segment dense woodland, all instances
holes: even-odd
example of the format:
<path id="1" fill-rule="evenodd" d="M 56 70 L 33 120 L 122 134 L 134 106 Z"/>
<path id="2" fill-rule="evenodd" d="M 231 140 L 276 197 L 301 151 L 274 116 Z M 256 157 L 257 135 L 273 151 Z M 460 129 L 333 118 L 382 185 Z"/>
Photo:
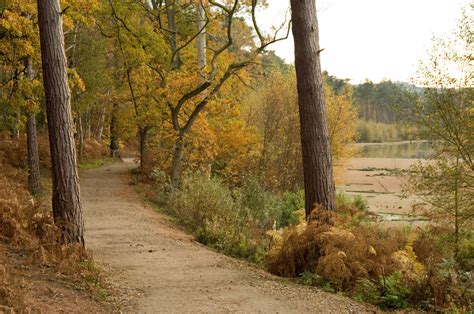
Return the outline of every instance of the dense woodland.
<path id="1" fill-rule="evenodd" d="M 134 158 L 138 162 L 130 181 L 162 211 L 172 216 L 202 243 L 231 256 L 245 259 L 280 276 L 300 278 L 302 282 L 391 309 L 413 307 L 425 310 L 472 311 L 473 290 L 472 271 L 474 252 L 472 227 L 474 192 L 473 172 L 474 130 L 471 8 L 467 8 L 451 37 L 436 39 L 426 61 L 420 64 L 416 78 L 410 84 L 388 81 L 351 84 L 349 79 L 337 78 L 321 70 L 317 29 L 315 1 L 291 1 L 292 13 L 269 33 L 257 22 L 266 1 L 90 0 L 38 1 L 0 0 L 0 227 L 0 240 L 11 245 L 28 246 L 56 265 L 70 256 L 72 265 L 87 259 L 77 165 L 91 165 L 99 159 L 117 163 L 120 158 Z M 433 223 L 416 229 L 388 228 L 374 221 L 364 200 L 336 193 L 335 182 L 342 181 L 341 172 L 350 157 L 358 156 L 353 143 L 410 140 L 429 140 L 435 152 L 432 163 L 415 165 L 408 173 L 407 192 L 422 196 L 424 202 L 414 209 Z M 294 31 L 296 64 L 287 64 L 271 50 L 272 43 L 285 39 Z M 456 66 L 460 75 L 452 75 L 452 67 Z M 0 299 L 8 302 L 6 289 Z"/>

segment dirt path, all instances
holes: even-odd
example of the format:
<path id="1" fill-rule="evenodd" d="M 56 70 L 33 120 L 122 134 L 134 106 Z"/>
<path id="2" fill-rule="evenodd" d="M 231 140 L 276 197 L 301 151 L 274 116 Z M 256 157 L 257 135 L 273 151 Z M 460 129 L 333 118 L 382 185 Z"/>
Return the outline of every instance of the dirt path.
<path id="1" fill-rule="evenodd" d="M 191 237 L 172 225 L 162 216 L 143 204 L 135 193 L 127 184 L 127 172 L 134 165 L 129 163 L 116 163 L 98 169 L 87 171 L 81 174 L 81 186 L 84 205 L 87 241 L 88 245 L 94 252 L 95 258 L 103 265 L 112 284 L 118 287 L 131 302 L 122 309 L 125 312 L 141 313 L 178 312 L 212 312 L 279 313 L 324 312 L 341 313 L 358 312 L 373 312 L 373 308 L 343 297 L 296 285 L 270 275 L 249 265 L 214 252 L 193 241 Z"/>

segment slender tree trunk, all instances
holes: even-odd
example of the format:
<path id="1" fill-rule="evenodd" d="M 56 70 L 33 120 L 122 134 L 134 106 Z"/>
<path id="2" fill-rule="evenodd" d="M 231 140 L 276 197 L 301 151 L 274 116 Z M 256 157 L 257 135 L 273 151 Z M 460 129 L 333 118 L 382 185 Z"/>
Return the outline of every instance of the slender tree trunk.
<path id="1" fill-rule="evenodd" d="M 95 139 L 99 142 L 102 140 L 103 128 L 104 123 L 105 119 L 106 111 L 105 106 L 101 111 L 96 129 L 94 133 L 95 133 Z"/>
<path id="2" fill-rule="evenodd" d="M 46 98 L 46 106 L 51 154 L 52 174 L 52 200 L 54 219 L 55 223 L 61 228 L 64 242 L 69 243 L 75 242 L 84 244 L 84 229 L 76 160 L 76 154 L 72 126 L 72 119 L 70 103 L 71 99 L 66 70 L 66 61 L 60 4 L 58 0 L 37 0 L 38 10 L 40 37 L 44 86 Z"/>
<path id="3" fill-rule="evenodd" d="M 300 115 L 302 150 L 304 174 L 305 198 L 305 210 L 307 219 L 316 204 L 328 210 L 335 210 L 335 190 L 327 124 L 326 113 L 323 96 L 323 86 L 320 62 L 319 34 L 315 0 L 291 0 L 294 42 L 295 48 L 295 63 L 297 78 L 298 101 Z"/>
<path id="4" fill-rule="evenodd" d="M 85 123 L 85 138 L 90 140 L 92 132 L 91 131 L 91 111 L 90 106 L 87 106 Z"/>
<path id="5" fill-rule="evenodd" d="M 140 145 L 140 168 L 142 173 L 147 175 L 150 170 L 148 164 L 147 147 L 148 133 L 149 129 L 148 127 L 140 127 L 139 129 Z"/>
<path id="6" fill-rule="evenodd" d="M 75 111 L 76 117 L 75 121 L 76 127 L 76 139 L 78 142 L 78 151 L 77 153 L 79 160 L 82 159 L 84 147 L 84 135 L 82 123 L 82 118 L 79 103 L 79 93 L 73 88 L 72 93 L 72 100 Z M 73 30 L 72 55 L 68 58 L 67 58 L 66 62 L 69 62 L 68 65 L 71 68 L 75 68 L 76 56 L 77 38 L 78 30 L 76 26 Z"/>
<path id="7" fill-rule="evenodd" d="M 35 114 L 33 110 L 29 110 L 27 114 L 27 122 L 26 126 L 27 134 L 27 144 L 28 166 L 28 185 L 30 193 L 34 196 L 39 195 L 42 191 L 39 161 L 38 143 L 37 138 L 36 118 Z M 33 65 L 31 57 L 27 57 L 26 68 L 29 82 L 34 80 L 34 74 Z"/>
<path id="8" fill-rule="evenodd" d="M 117 116 L 118 104 L 114 103 L 113 105 L 110 123 L 110 157 L 115 159 L 119 159 L 120 157 L 118 141 L 117 124 Z"/>
<path id="9" fill-rule="evenodd" d="M 20 137 L 20 112 L 15 112 L 14 117 L 15 115 L 15 120 L 13 123 L 11 135 L 11 138 L 14 139 L 18 140 Z"/>
<path id="10" fill-rule="evenodd" d="M 177 138 L 175 144 L 175 148 L 172 161 L 171 172 L 171 179 L 172 187 L 176 189 L 177 188 L 179 187 L 182 162 L 184 150 L 184 134 L 180 133 Z"/>
<path id="11" fill-rule="evenodd" d="M 168 20 L 168 28 L 170 32 L 169 39 L 171 50 L 173 54 L 178 48 L 178 26 L 176 25 L 176 21 L 175 17 L 176 15 L 176 11 L 174 8 L 176 0 L 166 0 L 165 3 L 168 8 L 166 11 L 166 16 Z M 173 69 L 179 69 L 181 66 L 181 59 L 178 52 L 174 57 L 172 61 L 172 65 Z"/>
<path id="12" fill-rule="evenodd" d="M 205 27 L 206 25 L 206 15 L 203 3 L 197 3 L 197 31 L 201 31 L 197 37 L 196 43 L 197 47 L 197 62 L 198 68 L 202 76 L 205 72 L 204 70 L 207 64 L 206 51 L 207 46 L 206 31 Z"/>
<path id="13" fill-rule="evenodd" d="M 169 39 L 171 50 L 174 53 L 177 49 L 177 26 L 175 18 L 176 12 L 174 8 L 176 0 L 166 0 L 165 3 L 168 8 L 166 11 L 168 24 L 168 28 L 170 32 Z M 173 69 L 179 69 L 181 65 L 181 61 L 179 53 L 176 53 L 172 61 L 172 65 Z"/>
<path id="14" fill-rule="evenodd" d="M 81 159 L 83 155 L 84 147 L 84 132 L 83 127 L 82 118 L 79 106 L 79 97 L 75 92 L 74 94 L 73 101 L 76 113 L 76 138 L 78 142 L 78 158 Z"/>
<path id="15" fill-rule="evenodd" d="M 455 216 L 454 225 L 455 229 L 454 231 L 455 239 L 454 254 L 454 258 L 457 259 L 459 254 L 459 215 L 459 176 L 460 172 L 459 165 L 459 157 L 456 157 L 456 172 L 454 190 L 454 204 Z"/>
<path id="16" fill-rule="evenodd" d="M 39 161 L 38 144 L 37 137 L 36 118 L 34 112 L 29 112 L 28 114 L 26 127 L 27 131 L 27 143 L 28 165 L 28 185 L 30 193 L 34 196 L 39 195 L 42 191 L 40 170 L 39 167 Z"/>

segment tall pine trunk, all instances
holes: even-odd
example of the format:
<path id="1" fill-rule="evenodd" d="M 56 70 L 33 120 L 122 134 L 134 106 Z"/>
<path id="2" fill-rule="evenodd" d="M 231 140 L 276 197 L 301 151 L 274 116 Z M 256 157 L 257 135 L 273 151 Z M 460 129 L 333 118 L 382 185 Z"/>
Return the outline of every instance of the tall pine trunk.
<path id="1" fill-rule="evenodd" d="M 28 167 L 28 187 L 30 192 L 34 197 L 42 192 L 41 180 L 39 162 L 39 157 L 37 136 L 36 119 L 35 115 L 34 110 L 29 110 L 27 114 L 27 122 L 26 126 L 27 134 L 27 145 Z M 26 66 L 27 76 L 29 81 L 34 81 L 34 74 L 33 65 L 31 57 L 27 57 Z"/>
<path id="2" fill-rule="evenodd" d="M 58 0 L 37 0 L 38 12 L 44 86 L 46 98 L 46 107 L 51 154 L 52 176 L 52 204 L 55 223 L 61 228 L 64 242 L 71 243 L 77 242 L 84 245 L 84 229 L 76 160 L 76 154 L 72 126 L 72 120 L 70 104 L 71 98 L 66 71 L 66 61 L 60 4 Z"/>
<path id="3" fill-rule="evenodd" d="M 291 0 L 293 31 L 295 51 L 295 63 L 297 78 L 298 101 L 300 117 L 305 195 L 305 210 L 307 219 L 317 204 L 328 210 L 335 210 L 335 191 L 327 125 L 326 112 L 323 95 L 323 85 L 320 60 L 319 34 L 315 0 Z"/>

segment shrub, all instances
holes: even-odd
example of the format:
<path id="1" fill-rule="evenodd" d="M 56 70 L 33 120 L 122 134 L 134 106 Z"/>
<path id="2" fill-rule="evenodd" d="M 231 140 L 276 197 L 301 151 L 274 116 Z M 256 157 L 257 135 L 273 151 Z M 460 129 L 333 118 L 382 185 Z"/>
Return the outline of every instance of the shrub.
<path id="1" fill-rule="evenodd" d="M 384 229 L 377 225 L 361 222 L 365 219 L 355 217 L 366 214 L 352 208 L 352 211 L 341 214 L 330 213 L 332 225 L 321 224 L 317 221 L 312 221 L 288 228 L 284 232 L 280 241 L 276 244 L 277 248 L 272 249 L 268 255 L 267 260 L 269 269 L 272 273 L 287 277 L 296 277 L 302 273 L 309 272 L 317 274 L 329 282 L 336 290 L 349 292 L 360 290 L 361 280 L 371 280 L 376 283 L 382 276 L 389 276 L 400 268 L 403 259 L 405 276 L 419 276 L 407 256 L 411 255 L 407 252 L 408 236 L 404 230 L 394 229 Z M 319 216 L 327 214 L 315 210 L 312 215 Z M 359 221 L 356 225 L 353 221 Z M 359 294 L 360 299 L 364 297 Z"/>
<path id="2" fill-rule="evenodd" d="M 259 221 L 261 228 L 265 230 L 272 229 L 280 229 L 296 223 L 300 220 L 297 211 L 304 207 L 304 191 L 300 190 L 295 192 L 289 192 L 279 193 L 271 192 L 265 189 L 263 184 L 256 177 L 247 177 L 243 182 L 242 186 L 232 192 L 238 200 L 241 207 L 249 209 L 250 213 L 255 220 Z"/>
<path id="3" fill-rule="evenodd" d="M 412 304 L 421 304 L 424 310 L 450 312 L 471 312 L 474 310 L 473 306 L 474 302 L 474 280 L 472 270 L 467 271 L 460 268 L 458 263 L 453 259 L 444 259 L 438 263 L 429 262 L 426 266 L 427 273 L 417 285 L 415 285 L 416 293 L 410 297 Z"/>
<path id="4" fill-rule="evenodd" d="M 409 305 L 408 300 L 412 292 L 410 287 L 403 281 L 403 278 L 400 272 L 396 271 L 386 277 L 384 275 L 380 280 L 380 285 L 382 288 L 382 294 L 380 298 L 380 303 L 383 307 L 391 309 L 400 309 L 407 308 Z"/>
<path id="5" fill-rule="evenodd" d="M 325 289 L 329 287 L 337 291 L 341 291 L 361 301 L 369 302 L 388 309 L 402 309 L 413 305 L 425 310 L 436 311 L 471 312 L 474 299 L 474 280 L 469 262 L 443 258 L 445 256 L 452 256 L 451 250 L 446 248 L 447 242 L 443 240 L 443 227 L 420 228 L 415 231 L 406 228 L 384 228 L 370 221 L 369 213 L 357 209 L 352 205 L 347 205 L 348 197 L 340 194 L 338 201 L 347 201 L 339 204 L 339 213 L 331 213 L 315 209 L 310 217 L 329 218 L 332 224 L 320 224 L 317 220 L 303 221 L 299 224 L 286 228 L 276 241 L 272 241 L 272 246 L 267 255 L 267 267 L 272 273 L 286 277 L 300 277 L 305 284 L 317 285 Z M 465 256 L 469 256 L 469 245 L 466 245 Z"/>
<path id="6" fill-rule="evenodd" d="M 352 207 L 356 209 L 361 211 L 365 211 L 368 209 L 368 205 L 367 201 L 363 196 L 359 195 L 352 196 L 352 197 L 345 193 L 346 192 L 340 191 L 336 196 L 336 202 L 337 208 L 343 208 Z"/>
<path id="7" fill-rule="evenodd" d="M 294 224 L 300 221 L 300 214 L 298 210 L 304 206 L 304 195 L 302 191 L 279 194 L 266 191 L 261 183 L 255 178 L 249 177 L 241 187 L 230 190 L 222 180 L 197 173 L 186 175 L 183 179 L 180 189 L 174 192 L 170 190 L 167 182 L 160 173 L 156 173 L 156 192 L 153 199 L 160 198 L 159 203 L 163 203 L 163 199 L 169 199 L 165 208 L 202 243 L 229 255 L 244 258 L 262 265 L 271 238 L 266 234 L 268 230 L 274 230 Z"/>
<path id="8" fill-rule="evenodd" d="M 174 216 L 190 231 L 195 235 L 198 241 L 232 256 L 242 257 L 261 264 L 265 239 L 264 234 L 247 208 L 240 207 L 238 202 L 233 198 L 230 190 L 217 178 L 210 178 L 198 173 L 186 176 L 182 181 L 181 189 L 171 195 L 168 207 Z"/>
<path id="9" fill-rule="evenodd" d="M 193 174 L 185 177 L 182 181 L 182 185 L 180 191 L 175 191 L 170 200 L 170 208 L 182 224 L 189 229 L 194 232 L 201 228 L 210 226 L 216 219 L 226 222 L 233 223 L 239 220 L 235 210 L 236 205 L 228 189 L 226 189 L 218 179 L 209 179 L 202 175 L 198 174 Z"/>
<path id="10" fill-rule="evenodd" d="M 240 188 L 235 189 L 233 192 L 238 202 L 241 207 L 247 209 L 248 214 L 259 223 L 262 229 L 270 229 L 278 219 L 278 214 L 275 209 L 275 206 L 278 201 L 276 195 L 270 192 L 266 191 L 263 185 L 257 177 L 248 177 L 243 180 Z"/>
<path id="11" fill-rule="evenodd" d="M 354 299 L 362 302 L 366 302 L 374 304 L 379 304 L 381 297 L 379 286 L 371 280 L 367 278 L 359 278 L 357 281 L 353 291 L 353 295 Z"/>
<path id="12" fill-rule="evenodd" d="M 277 204 L 275 204 L 276 208 L 276 212 L 278 213 L 277 226 L 278 229 L 287 227 L 295 224 L 299 222 L 301 217 L 298 212 L 299 210 L 304 208 L 305 205 L 304 192 L 303 190 L 300 190 L 296 192 L 285 192 Z"/>
<path id="13" fill-rule="evenodd" d="M 368 209 L 368 203 L 366 199 L 362 196 L 361 195 L 357 195 L 353 197 L 353 205 L 359 210 L 364 211 Z"/>

